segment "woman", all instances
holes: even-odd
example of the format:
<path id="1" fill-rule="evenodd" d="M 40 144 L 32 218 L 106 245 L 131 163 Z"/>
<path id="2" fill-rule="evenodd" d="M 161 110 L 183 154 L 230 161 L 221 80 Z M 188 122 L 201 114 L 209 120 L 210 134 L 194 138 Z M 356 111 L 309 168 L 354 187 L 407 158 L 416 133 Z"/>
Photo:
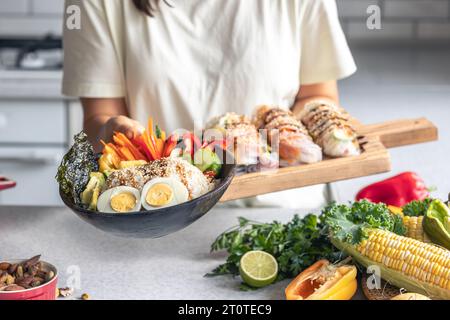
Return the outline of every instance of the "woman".
<path id="1" fill-rule="evenodd" d="M 67 0 L 66 5 L 78 5 L 81 9 L 81 30 L 64 30 L 65 59 L 63 91 L 66 95 L 80 97 L 83 105 L 85 130 L 98 150 L 100 138 L 108 140 L 114 131 L 121 131 L 131 137 L 143 130 L 142 125 L 150 115 L 164 128 L 170 131 L 180 128 L 192 129 L 195 123 L 200 126 L 212 117 L 229 111 L 249 114 L 260 104 L 277 105 L 297 111 L 310 100 L 320 99 L 339 100 L 336 80 L 351 75 L 356 68 L 338 20 L 335 0 L 178 0 L 78 0 Z"/>

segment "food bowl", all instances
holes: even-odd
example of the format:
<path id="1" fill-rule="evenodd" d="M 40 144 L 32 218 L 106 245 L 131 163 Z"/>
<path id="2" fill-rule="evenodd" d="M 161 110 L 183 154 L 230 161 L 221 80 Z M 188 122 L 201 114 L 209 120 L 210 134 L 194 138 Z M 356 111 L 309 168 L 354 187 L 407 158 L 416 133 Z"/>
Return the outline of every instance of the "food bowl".
<path id="1" fill-rule="evenodd" d="M 67 206 L 84 221 L 103 231 L 122 237 L 137 238 L 158 238 L 178 231 L 188 226 L 200 218 L 212 209 L 221 198 L 229 186 L 235 174 L 235 165 L 225 164 L 223 166 L 219 182 L 213 190 L 198 198 L 175 206 L 149 211 L 144 211 L 122 214 L 112 214 L 93 211 L 88 210 L 75 206 L 71 200 L 60 190 L 60 195 L 66 206 Z"/>
<path id="2" fill-rule="evenodd" d="M 56 300 L 56 295 L 58 276 L 57 269 L 52 265 L 46 262 L 41 261 L 43 268 L 49 271 L 53 271 L 55 275 L 50 281 L 39 286 L 32 288 L 24 290 L 16 291 L 0 291 L 0 301 L 5 300 Z M 19 263 L 23 262 L 23 260 L 11 260 L 10 263 Z"/>

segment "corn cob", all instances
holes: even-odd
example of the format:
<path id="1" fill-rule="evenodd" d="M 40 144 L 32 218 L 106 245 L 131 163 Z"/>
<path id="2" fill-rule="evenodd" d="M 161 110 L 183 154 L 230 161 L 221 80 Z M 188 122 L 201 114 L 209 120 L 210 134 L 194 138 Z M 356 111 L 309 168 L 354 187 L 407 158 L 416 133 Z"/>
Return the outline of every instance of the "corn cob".
<path id="1" fill-rule="evenodd" d="M 393 213 L 399 215 L 402 219 L 403 223 L 407 230 L 406 236 L 423 242 L 430 243 L 432 242 L 427 235 L 423 229 L 423 224 L 424 216 L 404 216 L 402 208 L 391 206 L 389 206 L 389 210 Z"/>
<path id="2" fill-rule="evenodd" d="M 431 241 L 423 229 L 423 222 L 424 216 L 417 217 L 403 216 L 402 219 L 403 223 L 407 230 L 406 236 L 423 242 L 430 243 L 431 243 Z"/>
<path id="3" fill-rule="evenodd" d="M 400 236 L 394 233 L 380 229 L 368 229 L 368 238 L 357 245 L 352 245 L 332 238 L 332 241 L 335 246 L 351 255 L 358 262 L 366 267 L 377 265 L 380 269 L 381 277 L 392 284 L 400 288 L 404 288 L 409 291 L 423 294 L 432 298 L 443 299 L 450 299 L 450 251 L 445 249 L 410 238 Z"/>

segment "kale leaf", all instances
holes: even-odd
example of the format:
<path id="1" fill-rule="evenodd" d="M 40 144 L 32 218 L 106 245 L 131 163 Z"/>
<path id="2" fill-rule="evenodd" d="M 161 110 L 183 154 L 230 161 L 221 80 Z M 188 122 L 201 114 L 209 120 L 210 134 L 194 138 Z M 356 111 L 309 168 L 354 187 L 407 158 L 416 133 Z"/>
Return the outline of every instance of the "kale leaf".
<path id="1" fill-rule="evenodd" d="M 401 218 L 397 215 L 391 214 L 388 208 L 385 204 L 377 204 L 364 200 L 348 205 L 343 205 L 331 204 L 324 209 L 321 216 L 321 220 L 326 226 L 333 236 L 339 240 L 352 244 L 357 244 L 368 237 L 367 229 L 376 228 L 390 231 L 400 235 L 404 235 L 406 231 Z"/>
<path id="2" fill-rule="evenodd" d="M 421 201 L 416 200 L 411 202 L 407 204 L 403 207 L 403 214 L 406 216 L 416 217 L 423 216 L 425 215 L 433 199 L 429 198 L 428 198 Z"/>

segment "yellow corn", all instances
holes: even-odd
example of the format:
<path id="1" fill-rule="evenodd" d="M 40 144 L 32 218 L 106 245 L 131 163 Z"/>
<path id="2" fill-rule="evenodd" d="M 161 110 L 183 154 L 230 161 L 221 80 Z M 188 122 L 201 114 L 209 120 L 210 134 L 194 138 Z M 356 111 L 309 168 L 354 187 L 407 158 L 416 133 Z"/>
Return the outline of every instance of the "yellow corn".
<path id="1" fill-rule="evenodd" d="M 424 231 L 422 226 L 424 217 L 423 216 L 417 217 L 403 216 L 402 219 L 405 226 L 407 230 L 406 236 L 423 242 L 430 243 L 431 243 L 431 241 L 428 237 Z"/>
<path id="2" fill-rule="evenodd" d="M 403 237 L 391 232 L 379 229 L 370 229 L 368 239 L 364 240 L 358 245 L 354 247 L 364 263 L 369 265 L 374 263 L 383 267 L 381 276 L 395 285 L 405 288 L 413 292 L 421 289 L 421 293 L 446 299 L 450 299 L 450 251 L 437 246 L 419 241 L 412 238 Z"/>
<path id="3" fill-rule="evenodd" d="M 423 242 L 429 243 L 433 242 L 429 238 L 424 231 L 422 226 L 424 217 L 422 216 L 418 217 L 404 216 L 402 208 L 391 206 L 389 206 L 389 210 L 393 213 L 400 216 L 402 219 L 403 223 L 407 230 L 406 236 Z"/>

